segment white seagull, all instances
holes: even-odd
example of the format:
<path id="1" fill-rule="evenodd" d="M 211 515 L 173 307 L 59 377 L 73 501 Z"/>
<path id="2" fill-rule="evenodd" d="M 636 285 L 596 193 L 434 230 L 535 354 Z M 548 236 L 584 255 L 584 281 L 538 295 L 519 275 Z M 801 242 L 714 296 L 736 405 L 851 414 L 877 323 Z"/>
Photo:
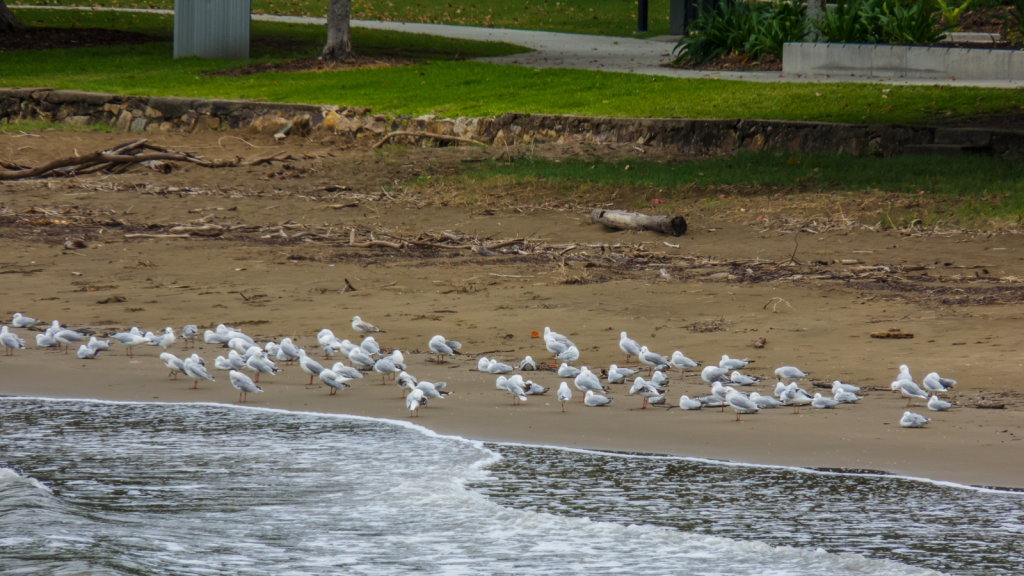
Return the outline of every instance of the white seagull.
<path id="1" fill-rule="evenodd" d="M 399 387 L 402 388 L 402 396 L 404 397 L 407 392 L 415 389 L 419 381 L 413 376 L 402 370 L 396 378 L 396 382 Z"/>
<path id="2" fill-rule="evenodd" d="M 637 372 L 636 371 L 628 368 L 619 368 L 617 365 L 613 364 L 608 368 L 608 383 L 624 383 L 627 378 Z"/>
<path id="3" fill-rule="evenodd" d="M 372 356 L 373 355 L 379 355 L 381 352 L 381 347 L 372 336 L 367 336 L 359 346 L 368 354 Z"/>
<path id="4" fill-rule="evenodd" d="M 707 383 L 712 384 L 716 382 L 724 382 L 728 381 L 728 371 L 717 366 L 711 365 L 704 367 L 701 373 L 701 379 Z"/>
<path id="5" fill-rule="evenodd" d="M 174 354 L 167 352 L 160 353 L 160 359 L 164 361 L 167 368 L 171 370 L 170 377 L 171 375 L 173 380 L 177 380 L 177 374 L 180 372 L 184 372 L 183 361 L 175 356 Z"/>
<path id="6" fill-rule="evenodd" d="M 459 353 L 457 352 L 461 347 L 461 343 L 447 340 L 443 335 L 434 335 L 428 343 L 428 348 L 433 352 L 438 355 L 438 363 L 444 363 L 444 356 L 453 356 Z"/>
<path id="7" fill-rule="evenodd" d="M 91 336 L 86 346 L 93 350 L 102 351 L 108 350 L 110 348 L 110 344 L 109 340 L 98 340 L 95 336 Z"/>
<path id="8" fill-rule="evenodd" d="M 46 348 L 53 347 L 56 343 L 50 335 L 45 333 L 35 335 L 36 342 L 38 347 Z"/>
<path id="9" fill-rule="evenodd" d="M 747 359 L 731 359 L 728 355 L 723 355 L 719 363 L 719 367 L 726 370 L 735 370 L 743 368 L 754 361 Z"/>
<path id="10" fill-rule="evenodd" d="M 12 356 L 15 349 L 24 349 L 25 347 L 23 339 L 22 339 L 12 332 L 9 332 L 7 326 L 2 326 L 0 329 L 0 341 L 5 349 L 5 356 Z"/>
<path id="11" fill-rule="evenodd" d="M 755 383 L 759 382 L 759 379 L 749 376 L 741 374 L 739 371 L 733 371 L 729 378 L 732 383 L 738 386 L 744 386 L 751 385 Z"/>
<path id="12" fill-rule="evenodd" d="M 529 380 L 525 384 L 524 388 L 526 395 L 541 395 L 546 394 L 549 390 L 549 388 L 544 387 Z"/>
<path id="13" fill-rule="evenodd" d="M 193 360 L 191 356 L 183 361 L 183 371 L 190 377 L 194 378 L 194 385 L 193 389 L 197 389 L 199 379 L 203 379 L 211 381 L 215 380 L 213 376 L 209 373 L 203 365 Z"/>
<path id="14" fill-rule="evenodd" d="M 246 366 L 255 372 L 255 382 L 258 382 L 260 374 L 274 374 L 281 371 L 275 367 L 275 364 L 269 359 L 261 355 L 252 355 L 246 362 Z"/>
<path id="15" fill-rule="evenodd" d="M 820 393 L 816 393 L 812 401 L 812 407 L 819 409 L 831 409 L 840 403 L 838 400 L 831 398 L 823 397 Z"/>
<path id="16" fill-rule="evenodd" d="M 579 359 L 580 355 L 578 348 L 574 344 L 565 349 L 560 353 L 555 356 L 556 359 L 565 361 L 569 362 L 573 362 Z"/>
<path id="17" fill-rule="evenodd" d="M 61 330 L 52 335 L 56 342 L 65 346 L 65 354 L 67 354 L 69 345 L 76 343 L 87 338 L 86 335 L 76 331 L 70 330 Z"/>
<path id="18" fill-rule="evenodd" d="M 416 389 L 410 392 L 406 398 L 406 403 L 407 407 L 410 412 L 410 417 L 418 417 L 418 411 L 420 406 L 426 402 L 422 390 Z"/>
<path id="19" fill-rule="evenodd" d="M 12 320 L 12 326 L 16 328 L 30 328 L 34 326 L 40 322 L 39 320 L 25 316 L 20 313 L 14 313 Z"/>
<path id="20" fill-rule="evenodd" d="M 582 367 L 581 372 L 574 380 L 574 384 L 577 389 L 584 393 L 589 391 L 598 392 L 606 392 L 600 382 L 599 378 L 595 375 L 586 367 Z"/>
<path id="21" fill-rule="evenodd" d="M 239 390 L 239 402 L 247 402 L 247 393 L 258 393 L 263 391 L 262 388 L 255 384 L 246 374 L 233 370 L 229 372 L 229 378 L 232 385 L 235 389 Z"/>
<path id="22" fill-rule="evenodd" d="M 604 396 L 596 394 L 591 390 L 587 390 L 584 400 L 585 405 L 592 407 L 601 407 L 609 405 L 613 402 L 613 400 Z"/>
<path id="23" fill-rule="evenodd" d="M 944 401 L 940 399 L 937 396 L 933 395 L 929 399 L 927 405 L 928 409 L 935 411 L 945 411 L 949 410 L 952 406 L 951 402 Z"/>
<path id="24" fill-rule="evenodd" d="M 836 380 L 837 381 L 833 381 L 832 388 L 834 394 L 837 390 L 841 390 L 848 393 L 855 393 L 860 391 L 861 387 L 853 385 Z"/>
<path id="25" fill-rule="evenodd" d="M 577 368 L 570 366 L 566 363 L 562 363 L 562 365 L 558 369 L 557 373 L 560 377 L 567 378 L 573 378 L 579 374 L 580 370 Z"/>
<path id="26" fill-rule="evenodd" d="M 931 421 L 931 419 L 909 411 L 905 411 L 900 421 L 901 427 L 908 428 L 921 428 Z"/>
<path id="27" fill-rule="evenodd" d="M 914 382 L 907 380 L 896 380 L 891 385 L 891 389 L 894 391 L 899 391 L 901 396 L 908 399 L 907 407 L 910 407 L 911 403 L 914 398 L 919 398 L 925 400 L 929 399 L 929 394 L 923 390 Z"/>
<path id="28" fill-rule="evenodd" d="M 631 356 L 639 356 L 641 349 L 640 345 L 635 341 L 627 337 L 627 333 L 624 331 L 620 333 L 619 347 L 626 355 L 626 363 L 628 363 Z"/>
<path id="29" fill-rule="evenodd" d="M 679 408 L 683 410 L 697 410 L 702 409 L 703 405 L 701 401 L 695 399 L 691 399 L 686 395 L 682 395 L 679 401 Z"/>
<path id="30" fill-rule="evenodd" d="M 370 323 L 362 321 L 361 316 L 354 316 L 351 325 L 354 330 L 360 334 L 382 333 L 386 333 Z"/>
<path id="31" fill-rule="evenodd" d="M 843 390 L 839 388 L 833 388 L 834 399 L 842 403 L 854 403 L 858 402 L 861 398 L 854 393 Z"/>
<path id="32" fill-rule="evenodd" d="M 195 344 L 195 340 L 198 335 L 198 327 L 193 324 L 183 326 L 181 334 L 182 338 L 185 343 L 185 349 L 189 349 L 189 343 L 191 343 L 194 349 Z"/>
<path id="33" fill-rule="evenodd" d="M 750 414 L 757 413 L 760 409 L 755 402 L 740 392 L 731 389 L 727 392 L 725 400 L 734 410 L 736 414 L 736 421 L 741 421 L 740 414 Z"/>
<path id="34" fill-rule="evenodd" d="M 527 355 L 519 364 L 519 371 L 534 371 L 538 369 L 535 362 L 531 356 Z"/>
<path id="35" fill-rule="evenodd" d="M 304 349 L 299 349 L 299 365 L 301 370 L 311 377 L 307 386 L 312 386 L 314 377 L 318 376 L 325 368 L 307 355 Z"/>
<path id="36" fill-rule="evenodd" d="M 938 392 L 943 392 L 957 384 L 956 380 L 940 377 L 938 373 L 933 372 L 926 375 L 922 383 L 926 389 Z"/>
<path id="37" fill-rule="evenodd" d="M 98 355 L 100 351 L 89 348 L 87 345 L 82 344 L 77 352 L 77 357 L 81 359 L 95 359 Z"/>
<path id="38" fill-rule="evenodd" d="M 752 392 L 749 397 L 760 409 L 767 409 L 776 408 L 784 404 L 775 398 L 762 396 L 757 392 Z"/>
<path id="39" fill-rule="evenodd" d="M 330 395 L 335 395 L 338 390 L 343 390 L 349 386 L 347 383 L 349 379 L 341 376 L 332 370 L 326 369 L 321 371 L 318 376 L 324 384 L 331 388 Z"/>
<path id="40" fill-rule="evenodd" d="M 788 380 L 792 381 L 801 379 L 809 375 L 796 367 L 790 366 L 783 366 L 775 370 L 775 376 L 781 380 Z"/>
<path id="41" fill-rule="evenodd" d="M 642 364 L 649 366 L 649 374 L 653 372 L 654 369 L 663 369 L 669 367 L 669 360 L 665 357 L 651 351 L 645 346 L 642 346 L 638 358 Z"/>
<path id="42" fill-rule="evenodd" d="M 361 348 L 357 347 L 350 350 L 348 357 L 354 368 L 357 363 L 360 367 L 371 368 L 376 362 Z"/>
<path id="43" fill-rule="evenodd" d="M 572 394 L 570 389 L 567 383 L 563 381 L 560 384 L 557 394 L 558 399 L 561 404 L 561 408 L 563 413 L 565 412 L 565 403 L 571 401 Z"/>
<path id="44" fill-rule="evenodd" d="M 646 381 L 637 376 L 629 392 L 629 395 L 633 395 L 638 394 L 643 397 L 643 401 L 641 409 L 646 409 L 649 399 L 663 396 L 664 392 L 658 389 L 655 384 Z"/>
<path id="45" fill-rule="evenodd" d="M 701 365 L 687 357 L 679 350 L 673 352 L 670 361 L 671 366 L 681 370 L 681 377 L 685 376 L 685 371 L 690 368 L 700 367 Z"/>
<path id="46" fill-rule="evenodd" d="M 504 364 L 492 359 L 489 362 L 485 371 L 494 374 L 500 374 L 509 373 L 513 371 L 513 367 L 508 365 Z"/>
<path id="47" fill-rule="evenodd" d="M 374 362 L 373 370 L 382 375 L 382 385 L 386 385 L 386 376 L 396 374 L 402 370 L 394 363 L 391 357 L 384 357 Z"/>
<path id="48" fill-rule="evenodd" d="M 352 367 L 346 366 L 341 362 L 337 362 L 332 366 L 331 370 L 340 376 L 349 380 L 362 378 L 363 376 L 362 372 Z"/>

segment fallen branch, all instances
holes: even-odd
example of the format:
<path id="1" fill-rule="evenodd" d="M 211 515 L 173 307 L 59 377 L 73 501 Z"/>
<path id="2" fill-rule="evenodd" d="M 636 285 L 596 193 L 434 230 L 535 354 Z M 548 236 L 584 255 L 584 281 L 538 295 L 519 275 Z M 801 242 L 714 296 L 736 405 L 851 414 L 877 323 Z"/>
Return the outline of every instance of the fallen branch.
<path id="1" fill-rule="evenodd" d="M 426 137 L 441 141 L 452 142 L 458 142 L 477 145 L 487 147 L 486 143 L 470 139 L 433 133 L 424 132 L 402 131 L 395 131 L 388 134 L 381 140 L 372 146 L 372 150 L 380 148 L 392 138 L 400 136 L 407 136 L 417 138 L 421 138 Z"/>
<path id="2" fill-rule="evenodd" d="M 61 158 L 34 168 L 22 167 L 18 169 L 8 169 L 14 165 L 4 164 L 5 170 L 0 171 L 0 181 L 20 180 L 30 178 L 58 176 L 70 176 L 105 171 L 111 173 L 120 173 L 137 164 L 142 164 L 152 167 L 159 167 L 161 163 L 168 161 L 190 163 L 205 167 L 213 168 L 237 166 L 241 160 L 208 160 L 185 153 L 172 151 L 150 144 L 145 140 L 138 140 L 117 147 L 80 156 Z M 153 152 L 146 153 L 142 150 L 149 150 Z"/>
<path id="3" fill-rule="evenodd" d="M 192 237 L 188 234 L 125 234 L 124 238 L 157 238 L 161 239 L 168 238 L 179 238 L 186 239 Z"/>
<path id="4" fill-rule="evenodd" d="M 655 216 L 616 210 L 594 209 L 591 214 L 591 223 L 600 223 L 610 228 L 621 230 L 651 230 L 678 237 L 686 233 L 688 225 L 682 216 Z"/>

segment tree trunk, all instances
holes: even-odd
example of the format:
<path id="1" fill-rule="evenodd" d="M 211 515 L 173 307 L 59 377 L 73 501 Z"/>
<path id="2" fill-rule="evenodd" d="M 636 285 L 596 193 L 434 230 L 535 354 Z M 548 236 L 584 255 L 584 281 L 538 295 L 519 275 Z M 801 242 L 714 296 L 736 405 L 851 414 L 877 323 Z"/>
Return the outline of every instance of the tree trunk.
<path id="1" fill-rule="evenodd" d="M 19 29 L 24 27 L 18 18 L 13 15 L 7 7 L 4 0 L 0 0 L 0 33 L 9 31 Z"/>
<path id="2" fill-rule="evenodd" d="M 824 15 L 824 3 L 820 0 L 807 0 L 806 13 L 807 23 L 808 21 L 809 36 L 812 41 L 818 41 L 820 38 L 820 34 L 814 24 L 820 23 Z"/>
<path id="3" fill-rule="evenodd" d="M 350 30 L 350 18 L 351 0 L 329 0 L 327 18 L 327 42 L 320 56 L 321 59 L 336 59 L 351 58 L 352 50 Z"/>

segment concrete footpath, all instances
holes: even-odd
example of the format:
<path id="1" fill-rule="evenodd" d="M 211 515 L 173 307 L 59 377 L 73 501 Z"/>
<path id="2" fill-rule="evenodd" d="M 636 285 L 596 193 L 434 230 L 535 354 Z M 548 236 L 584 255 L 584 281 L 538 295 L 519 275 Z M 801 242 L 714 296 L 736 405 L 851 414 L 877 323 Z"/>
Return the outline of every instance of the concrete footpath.
<path id="1" fill-rule="evenodd" d="M 673 69 L 663 66 L 670 61 L 674 42 L 656 39 L 644 39 L 508 29 L 431 24 L 353 20 L 350 25 L 359 28 L 426 34 L 458 39 L 505 42 L 533 49 L 531 53 L 476 59 L 483 62 L 538 68 L 555 68 L 627 73 L 679 78 L 719 79 L 759 82 L 831 83 L 838 82 L 877 83 L 897 85 L 935 85 L 1016 88 L 1024 86 L 1024 82 L 1009 80 L 993 81 L 949 79 L 945 80 L 902 78 L 883 78 L 853 75 L 835 76 L 784 74 L 780 72 L 717 72 Z M 299 24 L 326 25 L 326 18 L 316 17 L 266 15 L 252 14 L 253 20 Z M 110 11 L 173 14 L 171 10 L 96 7 L 16 6 L 23 9 L 30 8 L 93 11 Z"/>

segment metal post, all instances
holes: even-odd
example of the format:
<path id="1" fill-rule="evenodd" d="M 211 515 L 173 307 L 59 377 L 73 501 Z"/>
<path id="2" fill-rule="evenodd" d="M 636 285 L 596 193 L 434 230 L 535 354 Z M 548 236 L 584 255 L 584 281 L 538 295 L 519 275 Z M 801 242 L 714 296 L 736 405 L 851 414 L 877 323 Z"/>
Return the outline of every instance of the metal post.
<path id="1" fill-rule="evenodd" d="M 648 0 L 637 0 L 637 28 L 635 33 L 644 33 L 648 32 Z"/>

